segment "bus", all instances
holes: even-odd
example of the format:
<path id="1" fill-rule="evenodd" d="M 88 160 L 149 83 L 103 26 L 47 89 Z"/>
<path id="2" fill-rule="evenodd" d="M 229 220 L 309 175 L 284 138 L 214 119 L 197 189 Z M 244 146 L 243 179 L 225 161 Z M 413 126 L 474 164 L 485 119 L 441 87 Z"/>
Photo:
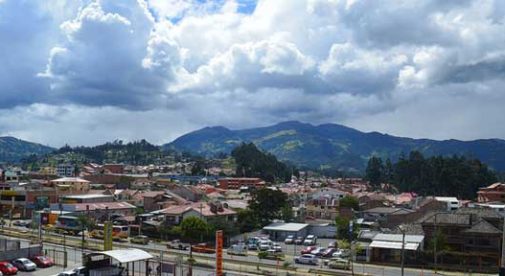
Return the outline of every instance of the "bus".
<path id="1" fill-rule="evenodd" d="M 112 236 L 114 240 L 120 240 L 127 239 L 129 236 L 129 226 L 123 225 L 112 225 Z M 96 224 L 94 228 L 90 233 L 90 236 L 94 238 L 101 239 L 105 238 L 104 237 L 104 224 Z"/>

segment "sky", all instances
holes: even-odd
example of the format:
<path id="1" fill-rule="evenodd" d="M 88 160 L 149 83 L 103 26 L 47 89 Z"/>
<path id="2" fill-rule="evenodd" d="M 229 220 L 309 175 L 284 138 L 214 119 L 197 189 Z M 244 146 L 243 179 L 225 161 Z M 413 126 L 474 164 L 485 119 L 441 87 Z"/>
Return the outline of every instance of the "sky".
<path id="1" fill-rule="evenodd" d="M 338 123 L 366 131 L 377 131 L 394 135 L 418 138 L 451 139 L 505 138 L 505 1 L 499 0 L 246 0 L 99 0 L 52 1 L 0 0 L 0 135 L 8 135 L 53 146 L 72 145 L 94 145 L 117 139 L 128 141 L 142 139 L 158 144 L 168 142 L 187 132 L 207 126 L 221 125 L 233 129 L 263 126 L 289 120 L 297 120 L 314 124 Z"/>

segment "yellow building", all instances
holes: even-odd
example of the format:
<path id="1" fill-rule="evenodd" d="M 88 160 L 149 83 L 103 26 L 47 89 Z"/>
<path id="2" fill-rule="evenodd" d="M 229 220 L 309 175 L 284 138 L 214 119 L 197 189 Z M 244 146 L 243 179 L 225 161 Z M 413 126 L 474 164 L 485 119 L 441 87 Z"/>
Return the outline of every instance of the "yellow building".
<path id="1" fill-rule="evenodd" d="M 80 193 L 78 192 L 87 193 L 90 189 L 90 181 L 75 177 L 62 177 L 64 178 L 54 179 L 56 180 L 51 180 L 51 185 L 52 183 L 56 189 L 60 190 L 71 190 L 69 191 Z"/>

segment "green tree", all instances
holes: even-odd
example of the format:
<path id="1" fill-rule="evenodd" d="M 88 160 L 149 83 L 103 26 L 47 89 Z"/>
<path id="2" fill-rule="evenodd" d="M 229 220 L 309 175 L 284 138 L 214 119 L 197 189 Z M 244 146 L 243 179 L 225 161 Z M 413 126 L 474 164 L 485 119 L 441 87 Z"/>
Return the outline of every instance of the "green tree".
<path id="1" fill-rule="evenodd" d="M 180 227 L 180 232 L 182 237 L 193 242 L 196 241 L 202 241 L 209 236 L 210 231 L 210 227 L 206 222 L 201 219 L 197 217 L 192 216 L 186 218 L 181 222 Z"/>
<path id="2" fill-rule="evenodd" d="M 246 210 L 239 210 L 237 214 L 237 219 L 239 228 L 241 232 L 249 232 L 259 228 L 259 223 L 257 215 L 255 214 L 253 210 L 249 209 L 244 209 Z"/>
<path id="3" fill-rule="evenodd" d="M 383 182 L 384 178 L 384 167 L 382 159 L 378 157 L 374 156 L 372 156 L 369 160 L 366 169 L 365 179 L 369 181 L 372 186 L 377 187 Z"/>
<path id="4" fill-rule="evenodd" d="M 285 204 L 287 205 L 282 206 L 281 210 L 282 218 L 285 222 L 292 222 L 294 219 L 293 211 L 291 206 L 289 204 Z"/>
<path id="5" fill-rule="evenodd" d="M 340 207 L 344 207 L 351 208 L 356 211 L 360 210 L 359 209 L 359 202 L 357 198 L 353 196 L 347 195 L 345 197 L 340 200 L 339 205 Z"/>
<path id="6" fill-rule="evenodd" d="M 261 226 L 267 225 L 269 223 L 274 219 L 278 219 L 282 216 L 281 212 L 282 207 L 287 206 L 287 194 L 286 194 L 279 190 L 275 190 L 264 188 L 251 192 L 251 199 L 249 202 L 249 207 L 256 215 Z"/>

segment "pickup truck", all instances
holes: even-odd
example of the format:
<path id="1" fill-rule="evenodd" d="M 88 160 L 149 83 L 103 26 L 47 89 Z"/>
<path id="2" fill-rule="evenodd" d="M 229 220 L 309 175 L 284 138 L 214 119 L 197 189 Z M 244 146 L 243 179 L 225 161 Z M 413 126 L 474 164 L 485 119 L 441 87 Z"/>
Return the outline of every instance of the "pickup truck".
<path id="1" fill-rule="evenodd" d="M 208 245 L 209 244 L 204 243 L 200 243 L 196 245 L 193 245 L 192 247 L 192 251 L 194 252 L 201 253 L 212 254 L 216 253 L 215 248 Z"/>
<path id="2" fill-rule="evenodd" d="M 167 248 L 170 249 L 187 250 L 189 249 L 189 244 L 185 243 L 183 243 L 179 240 L 174 240 L 167 243 Z"/>

